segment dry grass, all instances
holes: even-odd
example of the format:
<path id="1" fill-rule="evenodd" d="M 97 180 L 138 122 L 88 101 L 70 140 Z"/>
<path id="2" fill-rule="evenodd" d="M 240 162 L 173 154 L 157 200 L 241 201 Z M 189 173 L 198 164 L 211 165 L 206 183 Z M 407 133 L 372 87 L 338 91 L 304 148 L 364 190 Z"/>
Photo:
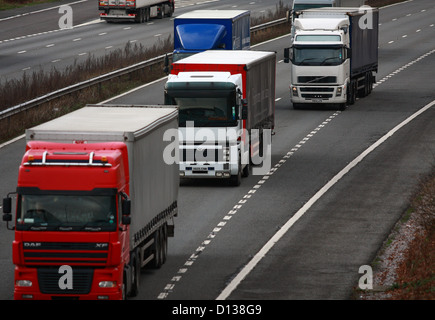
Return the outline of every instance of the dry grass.
<path id="1" fill-rule="evenodd" d="M 399 266 L 397 272 L 397 280 L 390 292 L 392 299 L 399 300 L 435 300 L 435 201 L 435 171 L 430 178 L 421 186 L 420 191 L 411 203 L 411 209 L 416 216 L 421 231 L 417 233 L 409 245 L 403 261 Z"/>

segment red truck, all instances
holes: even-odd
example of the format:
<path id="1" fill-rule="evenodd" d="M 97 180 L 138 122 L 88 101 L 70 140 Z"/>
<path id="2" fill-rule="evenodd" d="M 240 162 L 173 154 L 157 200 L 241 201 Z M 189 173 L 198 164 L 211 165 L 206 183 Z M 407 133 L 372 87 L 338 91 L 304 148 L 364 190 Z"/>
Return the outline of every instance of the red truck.
<path id="1" fill-rule="evenodd" d="M 178 166 L 165 163 L 162 154 L 167 143 L 163 139 L 164 131 L 178 128 L 178 110 L 172 106 L 139 106 L 105 105 L 101 106 L 87 106 L 69 114 L 26 131 L 27 145 L 19 170 L 16 193 L 16 208 L 15 227 L 10 227 L 12 203 L 11 192 L 3 201 L 3 220 L 7 221 L 9 229 L 15 229 L 12 258 L 15 265 L 14 299 L 122 299 L 138 294 L 141 268 L 149 263 L 158 269 L 166 260 L 168 237 L 174 234 L 174 218 L 177 214 L 177 203 L 179 180 Z"/>

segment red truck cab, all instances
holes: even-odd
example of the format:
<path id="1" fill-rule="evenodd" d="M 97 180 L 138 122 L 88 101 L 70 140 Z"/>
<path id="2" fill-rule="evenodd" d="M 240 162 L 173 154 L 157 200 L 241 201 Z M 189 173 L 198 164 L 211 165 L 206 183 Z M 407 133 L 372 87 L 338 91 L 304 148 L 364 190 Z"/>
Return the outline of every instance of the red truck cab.
<path id="1" fill-rule="evenodd" d="M 14 299 L 122 299 L 125 293 L 124 282 L 124 268 L 129 262 L 130 257 L 129 228 L 129 172 L 127 146 L 121 142 L 95 143 L 58 143 L 31 141 L 27 145 L 19 170 L 17 190 L 15 237 L 13 244 L 13 262 L 15 266 Z M 5 202 L 10 209 L 10 197 Z"/>

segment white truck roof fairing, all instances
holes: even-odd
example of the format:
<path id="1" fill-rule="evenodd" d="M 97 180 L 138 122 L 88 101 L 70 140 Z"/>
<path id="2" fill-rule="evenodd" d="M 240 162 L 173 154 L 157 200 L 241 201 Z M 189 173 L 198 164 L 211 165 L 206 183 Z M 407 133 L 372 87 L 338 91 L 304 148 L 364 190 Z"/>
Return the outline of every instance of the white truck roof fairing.
<path id="1" fill-rule="evenodd" d="M 176 75 L 168 75 L 168 82 L 177 83 L 183 83 L 190 82 L 188 83 L 197 82 L 215 82 L 213 83 L 219 82 L 232 83 L 236 85 L 240 90 L 244 90 L 243 89 L 242 79 L 240 74 L 231 75 L 231 72 L 216 72 L 201 71 L 197 72 L 180 72 Z"/>
<path id="2" fill-rule="evenodd" d="M 294 25 L 296 30 L 339 30 L 342 26 L 346 26 L 349 24 L 348 17 L 343 17 L 331 18 L 299 18 L 295 19 Z"/>

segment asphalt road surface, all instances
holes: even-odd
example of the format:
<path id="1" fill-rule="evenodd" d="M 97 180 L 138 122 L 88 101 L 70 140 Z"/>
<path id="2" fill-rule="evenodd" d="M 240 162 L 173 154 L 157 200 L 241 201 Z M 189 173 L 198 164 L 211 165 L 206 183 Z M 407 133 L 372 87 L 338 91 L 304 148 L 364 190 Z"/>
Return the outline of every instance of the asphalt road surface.
<path id="1" fill-rule="evenodd" d="M 359 267 L 370 264 L 393 226 L 407 207 L 409 198 L 417 188 L 420 179 L 433 170 L 435 159 L 435 84 L 432 77 L 435 64 L 435 45 L 434 30 L 435 3 L 430 0 L 416 0 L 381 9 L 380 20 L 379 70 L 376 86 L 371 95 L 358 101 L 343 112 L 321 109 L 293 110 L 289 96 L 289 65 L 282 63 L 282 52 L 290 40 L 288 36 L 257 46 L 252 50 L 274 50 L 278 53 L 276 99 L 276 127 L 272 147 L 272 168 L 269 174 L 244 178 L 240 187 L 230 187 L 223 181 L 189 180 L 179 188 L 179 215 L 175 221 L 175 237 L 169 239 L 168 258 L 160 270 L 142 270 L 140 293 L 136 299 L 180 300 L 247 299 L 277 300 L 298 299 L 351 299 L 360 277 Z M 15 190 L 18 165 L 25 146 L 24 138 L 0 147 L 0 195 Z M 13 295 L 13 266 L 11 262 L 11 244 L 14 232 L 6 230 L 3 223 L 0 229 L 0 299 L 11 299 Z M 110 103 L 129 103 L 146 104 L 163 103 L 163 87 L 165 78 L 115 99 Z"/>

